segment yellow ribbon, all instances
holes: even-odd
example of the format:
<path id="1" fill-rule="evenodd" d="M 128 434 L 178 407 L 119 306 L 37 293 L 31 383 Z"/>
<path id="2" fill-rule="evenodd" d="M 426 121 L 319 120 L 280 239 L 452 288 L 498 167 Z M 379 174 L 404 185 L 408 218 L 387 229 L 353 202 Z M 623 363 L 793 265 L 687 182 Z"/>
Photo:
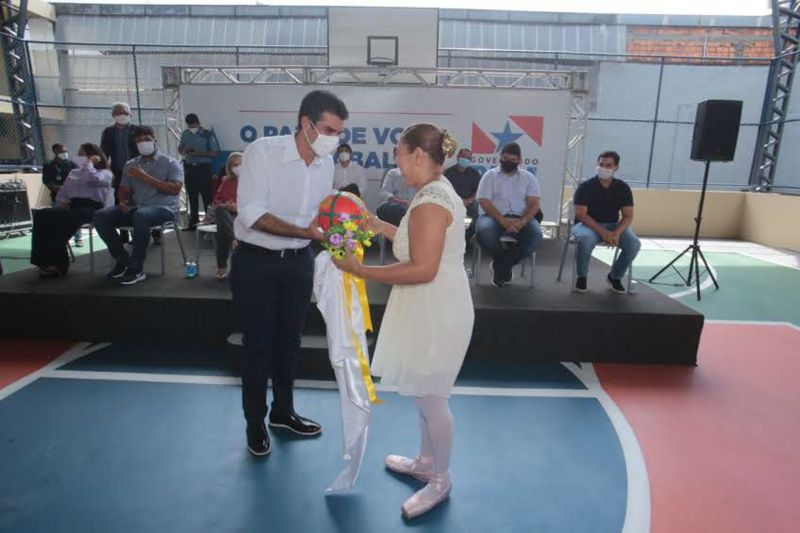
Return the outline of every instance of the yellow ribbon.
<path id="1" fill-rule="evenodd" d="M 366 291 L 366 285 L 364 280 L 346 272 L 344 272 L 343 277 L 346 310 L 348 314 L 348 319 L 352 318 L 351 287 L 351 281 L 355 284 L 362 312 L 364 325 L 366 331 L 372 331 L 373 328 Z M 363 381 L 367 390 L 370 402 L 376 404 L 383 403 L 377 396 L 374 383 L 371 377 L 369 362 L 362 349 L 362 344 L 356 333 L 351 326 L 350 331 L 351 339 L 355 347 L 356 354 L 358 359 Z M 360 246 L 356 250 L 355 255 L 359 262 L 363 261 L 364 251 Z"/>

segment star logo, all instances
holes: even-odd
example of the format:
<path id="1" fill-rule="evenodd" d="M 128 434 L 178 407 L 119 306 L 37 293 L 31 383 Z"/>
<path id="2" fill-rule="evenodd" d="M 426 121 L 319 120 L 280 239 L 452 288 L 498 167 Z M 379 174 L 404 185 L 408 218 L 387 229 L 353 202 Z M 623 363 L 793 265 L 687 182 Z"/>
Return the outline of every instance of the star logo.
<path id="1" fill-rule="evenodd" d="M 511 130 L 510 125 L 508 121 L 506 121 L 505 126 L 502 132 L 493 132 L 490 134 L 497 139 L 497 145 L 495 151 L 495 153 L 499 152 L 503 147 L 509 143 L 513 142 L 524 135 L 521 133 L 513 133 Z"/>

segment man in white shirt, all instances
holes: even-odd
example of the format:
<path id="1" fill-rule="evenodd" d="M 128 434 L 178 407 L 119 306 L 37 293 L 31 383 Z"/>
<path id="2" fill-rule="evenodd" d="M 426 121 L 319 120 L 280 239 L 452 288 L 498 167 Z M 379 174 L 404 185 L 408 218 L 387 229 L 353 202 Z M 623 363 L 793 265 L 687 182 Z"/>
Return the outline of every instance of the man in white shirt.
<path id="1" fill-rule="evenodd" d="M 238 212 L 234 225 L 235 236 L 239 244 L 233 256 L 230 277 L 234 303 L 241 317 L 244 336 L 245 361 L 242 376 L 243 411 L 247 424 L 247 442 L 249 451 L 255 456 L 265 456 L 272 450 L 264 421 L 268 412 L 266 401 L 267 379 L 272 378 L 273 400 L 269 418 L 269 427 L 286 429 L 302 436 L 312 436 L 321 433 L 320 425 L 295 413 L 293 405 L 293 381 L 295 361 L 311 298 L 313 282 L 313 257 L 309 245 L 312 240 L 322 241 L 323 235 L 316 225 L 317 206 L 333 189 L 334 163 L 331 154 L 338 146 L 348 112 L 344 103 L 329 91 L 312 91 L 305 96 L 300 106 L 296 134 L 261 138 L 248 146 L 244 152 L 237 190 Z"/>
<path id="2" fill-rule="evenodd" d="M 350 192 L 360 197 L 365 197 L 367 189 L 367 182 L 366 175 L 362 166 L 351 159 L 352 153 L 352 149 L 347 143 L 341 143 L 337 149 L 337 154 L 338 162 L 335 166 L 334 181 L 334 188 L 338 190 Z"/>
<path id="3" fill-rule="evenodd" d="M 512 280 L 512 267 L 532 254 L 538 247 L 543 237 L 539 223 L 541 219 L 540 204 L 540 186 L 535 176 L 526 170 L 518 168 L 521 161 L 521 149 L 517 143 L 508 143 L 501 151 L 500 166 L 489 170 L 482 177 L 478 187 L 477 196 L 481 212 L 476 227 L 478 244 L 494 258 L 491 264 L 493 284 L 498 287 L 503 287 Z"/>

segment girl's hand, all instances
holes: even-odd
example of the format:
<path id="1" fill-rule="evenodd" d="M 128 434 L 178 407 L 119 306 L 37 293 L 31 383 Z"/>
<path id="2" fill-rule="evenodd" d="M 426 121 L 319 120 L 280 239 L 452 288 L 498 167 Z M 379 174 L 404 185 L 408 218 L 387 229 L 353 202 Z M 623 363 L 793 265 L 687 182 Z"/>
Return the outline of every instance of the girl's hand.
<path id="1" fill-rule="evenodd" d="M 337 267 L 341 270 L 358 276 L 361 268 L 361 266 L 353 254 L 349 253 L 342 259 L 337 259 L 332 256 L 332 260 Z"/>

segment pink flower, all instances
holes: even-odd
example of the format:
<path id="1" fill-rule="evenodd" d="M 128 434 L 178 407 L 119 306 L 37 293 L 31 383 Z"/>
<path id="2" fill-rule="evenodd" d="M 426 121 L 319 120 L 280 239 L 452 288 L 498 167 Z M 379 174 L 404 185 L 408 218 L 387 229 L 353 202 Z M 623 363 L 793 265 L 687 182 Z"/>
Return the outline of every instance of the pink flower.
<path id="1" fill-rule="evenodd" d="M 331 234 L 329 238 L 329 243 L 334 246 L 337 247 L 341 245 L 342 240 L 342 236 L 339 234 Z"/>
<path id="2" fill-rule="evenodd" d="M 344 213 L 339 215 L 339 220 L 342 221 L 342 222 L 350 220 L 350 218 L 351 218 L 349 214 Z"/>
<path id="3" fill-rule="evenodd" d="M 357 245 L 356 241 L 351 239 L 348 239 L 345 244 L 347 249 L 351 252 L 355 250 Z"/>

